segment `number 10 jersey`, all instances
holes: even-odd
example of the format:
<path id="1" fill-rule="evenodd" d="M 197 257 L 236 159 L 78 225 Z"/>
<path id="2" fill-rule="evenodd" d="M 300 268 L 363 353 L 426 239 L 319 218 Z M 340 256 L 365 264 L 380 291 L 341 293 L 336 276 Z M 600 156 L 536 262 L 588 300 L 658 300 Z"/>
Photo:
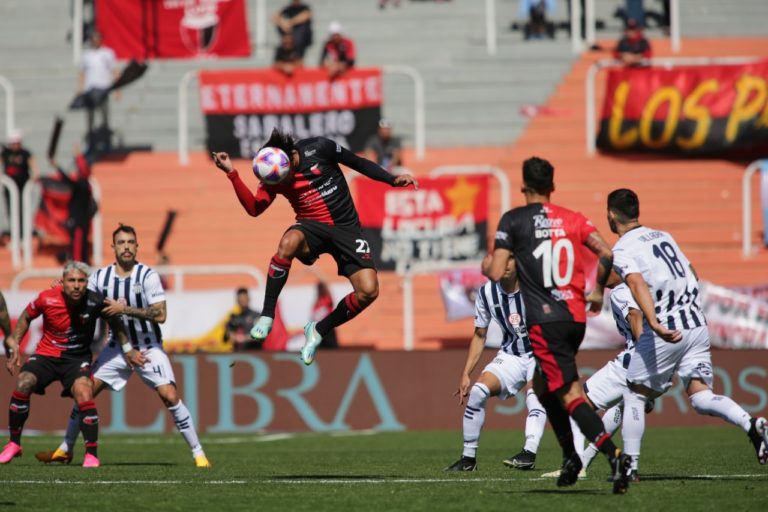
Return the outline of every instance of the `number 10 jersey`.
<path id="1" fill-rule="evenodd" d="M 582 214 L 551 204 L 533 203 L 507 211 L 501 218 L 495 237 L 495 248 L 509 249 L 516 259 L 517 271 L 526 308 L 527 324 L 532 325 L 562 321 L 584 323 L 586 319 L 584 244 L 591 233 L 596 231 L 594 225 Z"/>

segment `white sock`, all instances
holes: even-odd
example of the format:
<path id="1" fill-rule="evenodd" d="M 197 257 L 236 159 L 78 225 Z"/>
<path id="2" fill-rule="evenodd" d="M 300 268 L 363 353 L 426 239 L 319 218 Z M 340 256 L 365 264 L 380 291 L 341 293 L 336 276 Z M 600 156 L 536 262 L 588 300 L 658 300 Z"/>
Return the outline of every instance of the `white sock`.
<path id="1" fill-rule="evenodd" d="M 546 412 L 532 389 L 529 389 L 526 395 L 526 406 L 528 411 L 528 415 L 526 419 L 525 432 L 525 442 L 524 449 L 535 454 L 537 452 L 546 424 L 547 419 Z"/>
<path id="2" fill-rule="evenodd" d="M 645 404 L 646 400 L 644 396 L 627 389 L 624 393 L 624 409 L 622 426 L 623 448 L 624 452 L 632 457 L 634 462 L 640 455 L 641 442 L 644 433 L 645 423 Z"/>
<path id="3" fill-rule="evenodd" d="M 193 457 L 205 454 L 200 443 L 189 411 L 180 399 L 177 405 L 167 408 L 173 418 L 175 425 L 186 441 L 191 449 Z"/>
<path id="4" fill-rule="evenodd" d="M 481 383 L 475 383 L 470 390 L 464 415 L 463 426 L 463 433 L 464 443 L 463 456 L 473 458 L 475 458 L 479 442 L 480 433 L 485 420 L 485 405 L 490 395 L 490 391 L 488 387 Z"/>
<path id="5" fill-rule="evenodd" d="M 621 424 L 623 411 L 623 404 L 619 404 L 608 409 L 604 414 L 602 418 L 605 432 L 611 435 L 611 436 L 617 431 Z M 596 456 L 599 452 L 599 450 L 594 444 L 590 442 L 583 454 L 582 460 L 584 467 L 589 467 Z"/>
<path id="6" fill-rule="evenodd" d="M 574 447 L 577 455 L 583 460 L 585 449 L 585 442 L 586 438 L 572 417 L 569 417 L 570 422 L 572 431 Z"/>
<path id="7" fill-rule="evenodd" d="M 64 439 L 59 446 L 60 449 L 68 453 L 72 453 L 76 444 L 80 432 L 79 415 L 80 411 L 78 406 L 75 402 L 67 426 Z"/>
<path id="8" fill-rule="evenodd" d="M 690 401 L 694 409 L 700 414 L 715 416 L 735 425 L 739 426 L 746 432 L 750 431 L 751 416 L 740 406 L 730 398 L 722 395 L 716 395 L 710 390 L 705 390 L 696 393 L 690 396 Z"/>

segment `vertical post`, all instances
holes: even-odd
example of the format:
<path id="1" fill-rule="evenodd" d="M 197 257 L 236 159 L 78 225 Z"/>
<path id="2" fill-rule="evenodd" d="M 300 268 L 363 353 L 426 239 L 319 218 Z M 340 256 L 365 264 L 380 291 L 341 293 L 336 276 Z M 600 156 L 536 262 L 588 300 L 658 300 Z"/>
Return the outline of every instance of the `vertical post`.
<path id="1" fill-rule="evenodd" d="M 487 51 L 489 55 L 495 55 L 497 51 L 496 17 L 495 12 L 495 0 L 486 0 L 485 4 L 486 18 L 486 41 Z"/>
<path id="2" fill-rule="evenodd" d="M 266 0 L 256 0 L 255 38 L 256 44 L 256 54 L 261 56 L 266 54 L 266 47 L 268 24 L 267 18 L 268 18 L 266 3 Z"/>
<path id="3" fill-rule="evenodd" d="M 15 127 L 15 95 L 13 85 L 8 79 L 1 75 L 0 76 L 0 87 L 4 89 L 5 95 L 5 111 L 6 117 L 5 122 L 6 138 Z"/>
<path id="4" fill-rule="evenodd" d="M 408 351 L 412 351 L 414 347 L 414 313 L 413 290 L 413 274 L 407 269 L 403 275 L 403 280 L 402 284 L 403 288 L 403 328 L 404 350 Z"/>
<path id="5" fill-rule="evenodd" d="M 581 27 L 581 13 L 580 0 L 570 0 L 571 12 L 571 18 L 570 22 L 571 32 L 571 48 L 573 53 L 580 53 L 582 45 L 581 38 L 582 40 Z"/>
<path id="6" fill-rule="evenodd" d="M 755 172 L 760 168 L 762 163 L 767 161 L 754 161 L 746 168 L 743 176 L 742 189 L 742 256 L 746 258 L 752 255 L 752 242 L 751 238 L 752 230 L 752 212 L 751 201 L 752 197 L 751 190 L 751 179 Z"/>
<path id="7" fill-rule="evenodd" d="M 3 193 L 3 188 L 7 189 L 9 199 L 7 207 L 10 214 L 9 219 L 10 244 L 12 263 L 12 267 L 17 270 L 21 267 L 20 229 L 19 202 L 19 191 L 14 181 L 10 178 L 0 173 L 0 193 Z"/>
<path id="8" fill-rule="evenodd" d="M 585 0 L 585 39 L 587 44 L 587 48 L 591 48 L 596 43 L 596 31 L 595 0 Z"/>
<path id="9" fill-rule="evenodd" d="M 595 139 L 596 135 L 595 90 L 595 81 L 597 73 L 601 67 L 600 62 L 594 62 L 588 69 L 585 80 L 586 98 L 585 104 L 586 112 L 585 120 L 586 142 L 586 153 L 590 156 L 594 155 L 596 148 L 596 144 Z"/>
<path id="10" fill-rule="evenodd" d="M 94 266 L 98 267 L 102 266 L 103 260 L 103 219 L 99 209 L 92 219 L 92 261 Z M 97 204 L 100 205 L 102 196 L 100 187 L 98 183 L 94 178 L 90 178 L 89 180 L 93 193 L 94 198 Z"/>
<path id="11" fill-rule="evenodd" d="M 188 89 L 189 83 L 194 76 L 195 71 L 188 71 L 182 77 L 179 83 L 178 90 L 178 159 L 180 165 L 185 166 L 189 165 L 189 144 L 188 139 L 189 135 L 188 120 Z"/>
<path id="12" fill-rule="evenodd" d="M 412 79 L 414 84 L 414 131 L 416 159 L 420 161 L 424 159 L 425 153 L 425 90 L 423 78 L 417 70 L 409 66 L 391 65 L 386 65 L 381 68 L 384 73 L 397 74 L 402 74 Z"/>
<path id="13" fill-rule="evenodd" d="M 80 63 L 82 53 L 83 31 L 83 0 L 73 0 L 73 5 L 72 22 L 73 22 L 72 31 L 73 64 L 77 67 Z"/>
<path id="14" fill-rule="evenodd" d="M 670 0 L 670 26 L 671 48 L 674 53 L 679 53 L 681 49 L 680 19 L 680 9 L 679 0 Z"/>

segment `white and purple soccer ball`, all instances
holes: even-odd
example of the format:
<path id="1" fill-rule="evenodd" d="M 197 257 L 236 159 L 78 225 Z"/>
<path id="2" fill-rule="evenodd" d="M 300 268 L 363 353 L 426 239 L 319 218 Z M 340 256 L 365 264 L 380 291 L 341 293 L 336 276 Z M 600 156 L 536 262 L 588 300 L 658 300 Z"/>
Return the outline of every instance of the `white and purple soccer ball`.
<path id="1" fill-rule="evenodd" d="M 285 179 L 288 175 L 290 171 L 290 160 L 286 153 L 280 149 L 272 147 L 265 147 L 260 150 L 254 158 L 252 164 L 254 175 L 267 185 L 276 185 Z"/>

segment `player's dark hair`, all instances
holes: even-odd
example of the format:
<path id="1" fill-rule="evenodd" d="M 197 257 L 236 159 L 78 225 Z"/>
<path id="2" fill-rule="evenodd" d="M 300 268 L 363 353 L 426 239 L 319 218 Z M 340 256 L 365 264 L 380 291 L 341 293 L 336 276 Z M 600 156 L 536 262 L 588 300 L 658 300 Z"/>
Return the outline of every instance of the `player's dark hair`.
<path id="1" fill-rule="evenodd" d="M 554 189 L 554 167 L 547 160 L 537 157 L 531 157 L 523 162 L 523 177 L 524 187 L 542 195 L 550 194 Z"/>
<path id="2" fill-rule="evenodd" d="M 295 142 L 293 138 L 290 134 L 282 133 L 276 128 L 274 128 L 270 136 L 270 137 L 260 149 L 267 147 L 277 148 L 285 152 L 288 157 L 291 158 L 291 154 L 295 149 Z"/>
<path id="3" fill-rule="evenodd" d="M 137 239 L 136 231 L 133 227 L 129 225 L 119 224 L 118 228 L 115 229 L 112 234 L 112 240 L 114 244 L 116 235 L 121 232 L 131 234 Z"/>
<path id="4" fill-rule="evenodd" d="M 238 296 L 242 294 L 247 294 L 249 293 L 247 288 L 243 287 L 239 287 L 236 291 L 236 295 Z"/>
<path id="5" fill-rule="evenodd" d="M 625 222 L 637 220 L 640 214 L 639 199 L 636 193 L 632 190 L 623 188 L 612 191 L 608 196 L 607 201 L 607 206 L 609 210 L 615 214 L 620 222 Z"/>

